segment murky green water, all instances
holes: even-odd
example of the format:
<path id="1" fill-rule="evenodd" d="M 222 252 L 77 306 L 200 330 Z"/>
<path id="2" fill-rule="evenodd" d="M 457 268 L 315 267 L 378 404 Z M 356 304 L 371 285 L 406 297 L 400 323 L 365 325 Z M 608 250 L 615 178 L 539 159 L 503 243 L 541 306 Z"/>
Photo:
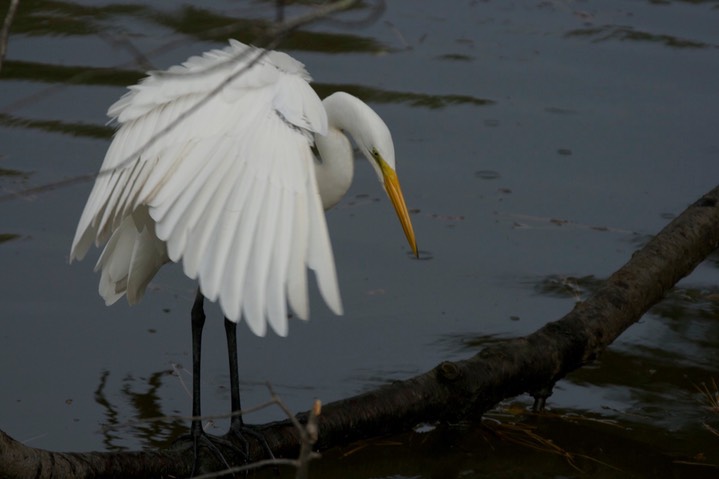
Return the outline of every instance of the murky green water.
<path id="1" fill-rule="evenodd" d="M 305 411 L 316 397 L 328 402 L 425 371 L 442 360 L 467 357 L 489 340 L 525 335 L 565 313 L 675 215 L 715 184 L 719 175 L 719 51 L 719 2 L 614 0 L 506 2 L 392 1 L 377 22 L 356 28 L 337 22 L 318 23 L 289 37 L 281 47 L 306 64 L 321 95 L 339 89 L 351 91 L 372 104 L 393 130 L 400 175 L 424 261 L 411 260 L 390 206 L 365 162 L 358 160 L 355 182 L 346 200 L 328 214 L 346 314 L 336 319 L 314 294 L 311 321 L 291 323 L 289 338 L 256 338 L 240 327 L 240 369 L 245 405 L 265 400 L 268 380 L 292 408 Z M 0 306 L 0 428 L 30 445 L 57 450 L 112 450 L 162 445 L 185 431 L 185 421 L 127 422 L 161 415 L 189 413 L 189 311 L 195 286 L 174 266 L 161 271 L 140 305 L 105 307 L 96 292 L 98 276 L 91 272 L 96 255 L 79 264 L 67 265 L 70 242 L 91 183 L 81 182 L 0 202 Z M 719 316 L 717 304 L 717 257 L 682 282 L 678 290 L 622 336 L 598 362 L 560 381 L 549 401 L 550 413 L 537 418 L 525 412 L 531 398 L 514 398 L 489 416 L 507 423 L 518 422 L 573 455 L 519 445 L 487 425 L 459 425 L 331 451 L 313 470 L 317 477 L 544 477 L 637 475 L 641 476 L 716 477 L 719 440 L 704 424 L 719 428 L 719 413 L 710 411 L 697 387 L 719 377 Z M 104 111 L 148 68 L 163 68 L 221 44 L 230 36 L 248 42 L 265 31 L 275 17 L 274 2 L 56 2 L 24 0 L 14 23 L 0 82 L 0 187 L 3 195 L 95 172 L 111 138 Z M 211 307 L 205 341 L 204 411 L 224 413 L 229 403 L 223 331 L 219 309 Z M 281 416 L 272 409 L 249 418 L 260 423 Z M 305 10 L 294 6 L 287 9 L 288 17 Z M 347 17 L 361 18 L 366 8 Z"/>

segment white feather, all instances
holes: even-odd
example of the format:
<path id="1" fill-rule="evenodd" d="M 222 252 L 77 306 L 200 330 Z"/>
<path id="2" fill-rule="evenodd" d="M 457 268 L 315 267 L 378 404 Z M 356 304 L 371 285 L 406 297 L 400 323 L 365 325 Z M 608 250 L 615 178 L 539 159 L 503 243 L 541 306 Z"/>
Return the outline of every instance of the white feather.
<path id="1" fill-rule="evenodd" d="M 138 302 L 152 278 L 166 261 L 182 262 L 185 275 L 198 280 L 203 296 L 219 303 L 226 317 L 237 323 L 243 316 L 254 334 L 265 335 L 268 324 L 278 335 L 287 335 L 287 302 L 300 319 L 309 318 L 307 268 L 314 270 L 323 299 L 336 314 L 343 313 L 333 258 L 311 150 L 315 135 L 326 135 L 330 127 L 325 107 L 308 83 L 311 79 L 301 63 L 280 52 L 268 52 L 230 40 L 230 46 L 188 59 L 185 63 L 162 72 L 153 72 L 111 106 L 108 113 L 119 126 L 79 221 L 70 255 L 71 260 L 83 258 L 92 243 L 107 243 L 95 268 L 101 270 L 100 293 L 108 305 L 126 295 L 130 303 Z M 335 148 L 345 166 L 351 168 L 351 151 Z M 222 86 L 218 94 L 207 96 Z"/>

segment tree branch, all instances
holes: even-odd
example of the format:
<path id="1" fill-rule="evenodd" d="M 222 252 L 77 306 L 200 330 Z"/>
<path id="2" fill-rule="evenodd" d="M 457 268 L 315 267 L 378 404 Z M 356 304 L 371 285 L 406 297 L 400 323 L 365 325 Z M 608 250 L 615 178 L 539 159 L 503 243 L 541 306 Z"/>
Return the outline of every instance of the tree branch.
<path id="1" fill-rule="evenodd" d="M 422 422 L 449 421 L 478 417 L 504 399 L 528 392 L 543 400 L 549 394 L 554 383 L 572 371 L 593 360 L 626 329 L 641 318 L 644 313 L 719 246 L 719 186 L 703 196 L 668 225 L 616 272 L 587 300 L 579 303 L 564 317 L 548 324 L 529 336 L 496 343 L 464 361 L 443 362 L 430 371 L 405 381 L 398 381 L 375 390 L 324 406 L 317 422 L 318 436 L 315 449 L 323 450 L 364 438 L 405 431 Z M 181 441 L 168 450 L 143 452 L 103 453 L 62 453 L 45 451 L 24 446 L 0 431 L 0 478 L 47 477 L 143 477 L 165 475 L 188 475 L 192 465 L 191 443 Z M 259 426 L 276 457 L 295 457 L 299 453 L 303 432 L 293 423 L 294 419 L 306 425 L 310 411 L 289 420 Z M 250 437 L 250 461 L 264 457 L 264 449 L 255 438 Z M 222 450 L 228 460 L 242 461 L 232 449 Z M 223 464 L 213 464 L 220 470 Z"/>

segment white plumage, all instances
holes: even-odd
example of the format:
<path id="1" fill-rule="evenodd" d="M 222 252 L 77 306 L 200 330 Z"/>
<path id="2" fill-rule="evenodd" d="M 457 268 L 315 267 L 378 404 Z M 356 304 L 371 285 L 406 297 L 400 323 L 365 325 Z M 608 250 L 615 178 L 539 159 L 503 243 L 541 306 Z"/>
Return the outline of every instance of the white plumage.
<path id="1" fill-rule="evenodd" d="M 336 203 L 346 191 L 352 178 L 352 153 L 343 131 L 351 133 L 361 151 L 369 158 L 392 199 L 415 255 L 416 246 L 404 203 L 393 198 L 388 177 L 394 174 L 394 151 L 388 129 L 368 106 L 348 94 L 337 93 L 323 103 L 309 85 L 310 77 L 302 64 L 283 53 L 263 51 L 232 40 L 226 49 L 210 51 L 163 72 L 153 72 L 110 107 L 108 114 L 119 126 L 80 219 L 71 249 L 70 260 L 83 258 L 92 244 L 106 244 L 95 268 L 101 271 L 99 292 L 109 306 L 125 294 L 130 304 L 138 303 L 151 279 L 166 261 L 181 262 L 186 276 L 198 280 L 203 296 L 218 302 L 227 318 L 237 323 L 243 316 L 253 333 L 264 336 L 268 323 L 278 335 L 287 335 L 287 301 L 299 318 L 308 318 L 307 268 L 314 270 L 322 297 L 335 314 L 343 314 L 331 245 L 322 208 Z M 143 149 L 154 137 L 199 103 L 197 108 Z M 323 162 L 315 163 L 311 148 L 316 139 Z M 230 78 L 234 77 L 214 96 L 207 95 Z"/>

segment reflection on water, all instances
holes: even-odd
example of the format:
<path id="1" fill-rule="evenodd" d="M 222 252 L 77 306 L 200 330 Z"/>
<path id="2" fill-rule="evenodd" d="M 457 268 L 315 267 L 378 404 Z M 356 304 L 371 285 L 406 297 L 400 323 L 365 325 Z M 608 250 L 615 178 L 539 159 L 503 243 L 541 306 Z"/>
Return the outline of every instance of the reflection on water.
<path id="1" fill-rule="evenodd" d="M 566 33 L 566 37 L 589 37 L 594 41 L 598 42 L 614 40 L 625 41 L 652 42 L 656 42 L 668 47 L 677 48 L 702 49 L 703 48 L 716 48 L 717 46 L 693 40 L 685 39 L 663 34 L 656 34 L 648 32 L 640 31 L 632 27 L 609 25 L 604 26 L 583 28 L 570 31 Z"/>
<path id="2" fill-rule="evenodd" d="M 130 70 L 119 68 L 102 68 L 87 66 L 76 66 L 52 64 L 15 60 L 11 60 L 3 63 L 2 77 L 7 80 L 25 80 L 35 82 L 41 82 L 53 84 L 76 84 L 114 86 L 126 86 L 134 84 L 144 76 L 144 72 L 140 70 Z"/>
<path id="3" fill-rule="evenodd" d="M 2 243 L 13 240 L 21 237 L 19 236 L 21 235 L 10 233 L 0 233 L 0 243 Z"/>
<path id="4" fill-rule="evenodd" d="M 324 97 L 335 91 L 344 91 L 374 103 L 405 103 L 414 107 L 421 107 L 434 109 L 463 104 L 467 105 L 482 106 L 493 105 L 493 100 L 476 98 L 468 95 L 432 95 L 416 93 L 383 90 L 359 85 L 345 84 L 332 84 L 318 83 L 314 85 L 320 97 Z"/>
<path id="5" fill-rule="evenodd" d="M 195 6 L 185 5 L 172 12 L 155 11 L 149 16 L 157 24 L 191 37 L 223 43 L 229 37 L 235 38 L 245 43 L 250 43 L 254 40 L 270 33 L 275 26 L 274 20 L 259 18 L 240 18 L 221 15 L 216 12 Z M 378 53 L 387 51 L 388 47 L 369 37 L 344 33 L 327 33 L 304 30 L 296 30 L 283 41 L 283 48 L 304 51 L 315 51 L 334 54 L 345 53 Z M 360 10 L 371 12 L 373 4 L 358 5 Z"/>
<path id="6" fill-rule="evenodd" d="M 7 127 L 29 129 L 37 129 L 52 133 L 68 134 L 74 136 L 103 139 L 107 139 L 111 138 L 115 128 L 105 126 L 80 123 L 72 123 L 60 120 L 35 120 L 23 118 L 7 114 L 0 113 L 0 125 Z"/>
<path id="7" fill-rule="evenodd" d="M 102 441 L 107 451 L 118 451 L 128 449 L 125 445 L 128 435 L 140 440 L 144 448 L 161 448 L 169 446 L 174 440 L 187 433 L 188 421 L 162 410 L 159 392 L 164 380 L 175 375 L 172 369 L 153 373 L 148 378 L 136 378 L 129 376 L 123 378 L 119 396 L 119 404 L 113 402 L 109 397 L 118 395 L 115 391 L 106 391 L 110 371 L 103 371 L 94 395 L 95 401 L 102 409 L 105 418 L 101 426 Z"/>

